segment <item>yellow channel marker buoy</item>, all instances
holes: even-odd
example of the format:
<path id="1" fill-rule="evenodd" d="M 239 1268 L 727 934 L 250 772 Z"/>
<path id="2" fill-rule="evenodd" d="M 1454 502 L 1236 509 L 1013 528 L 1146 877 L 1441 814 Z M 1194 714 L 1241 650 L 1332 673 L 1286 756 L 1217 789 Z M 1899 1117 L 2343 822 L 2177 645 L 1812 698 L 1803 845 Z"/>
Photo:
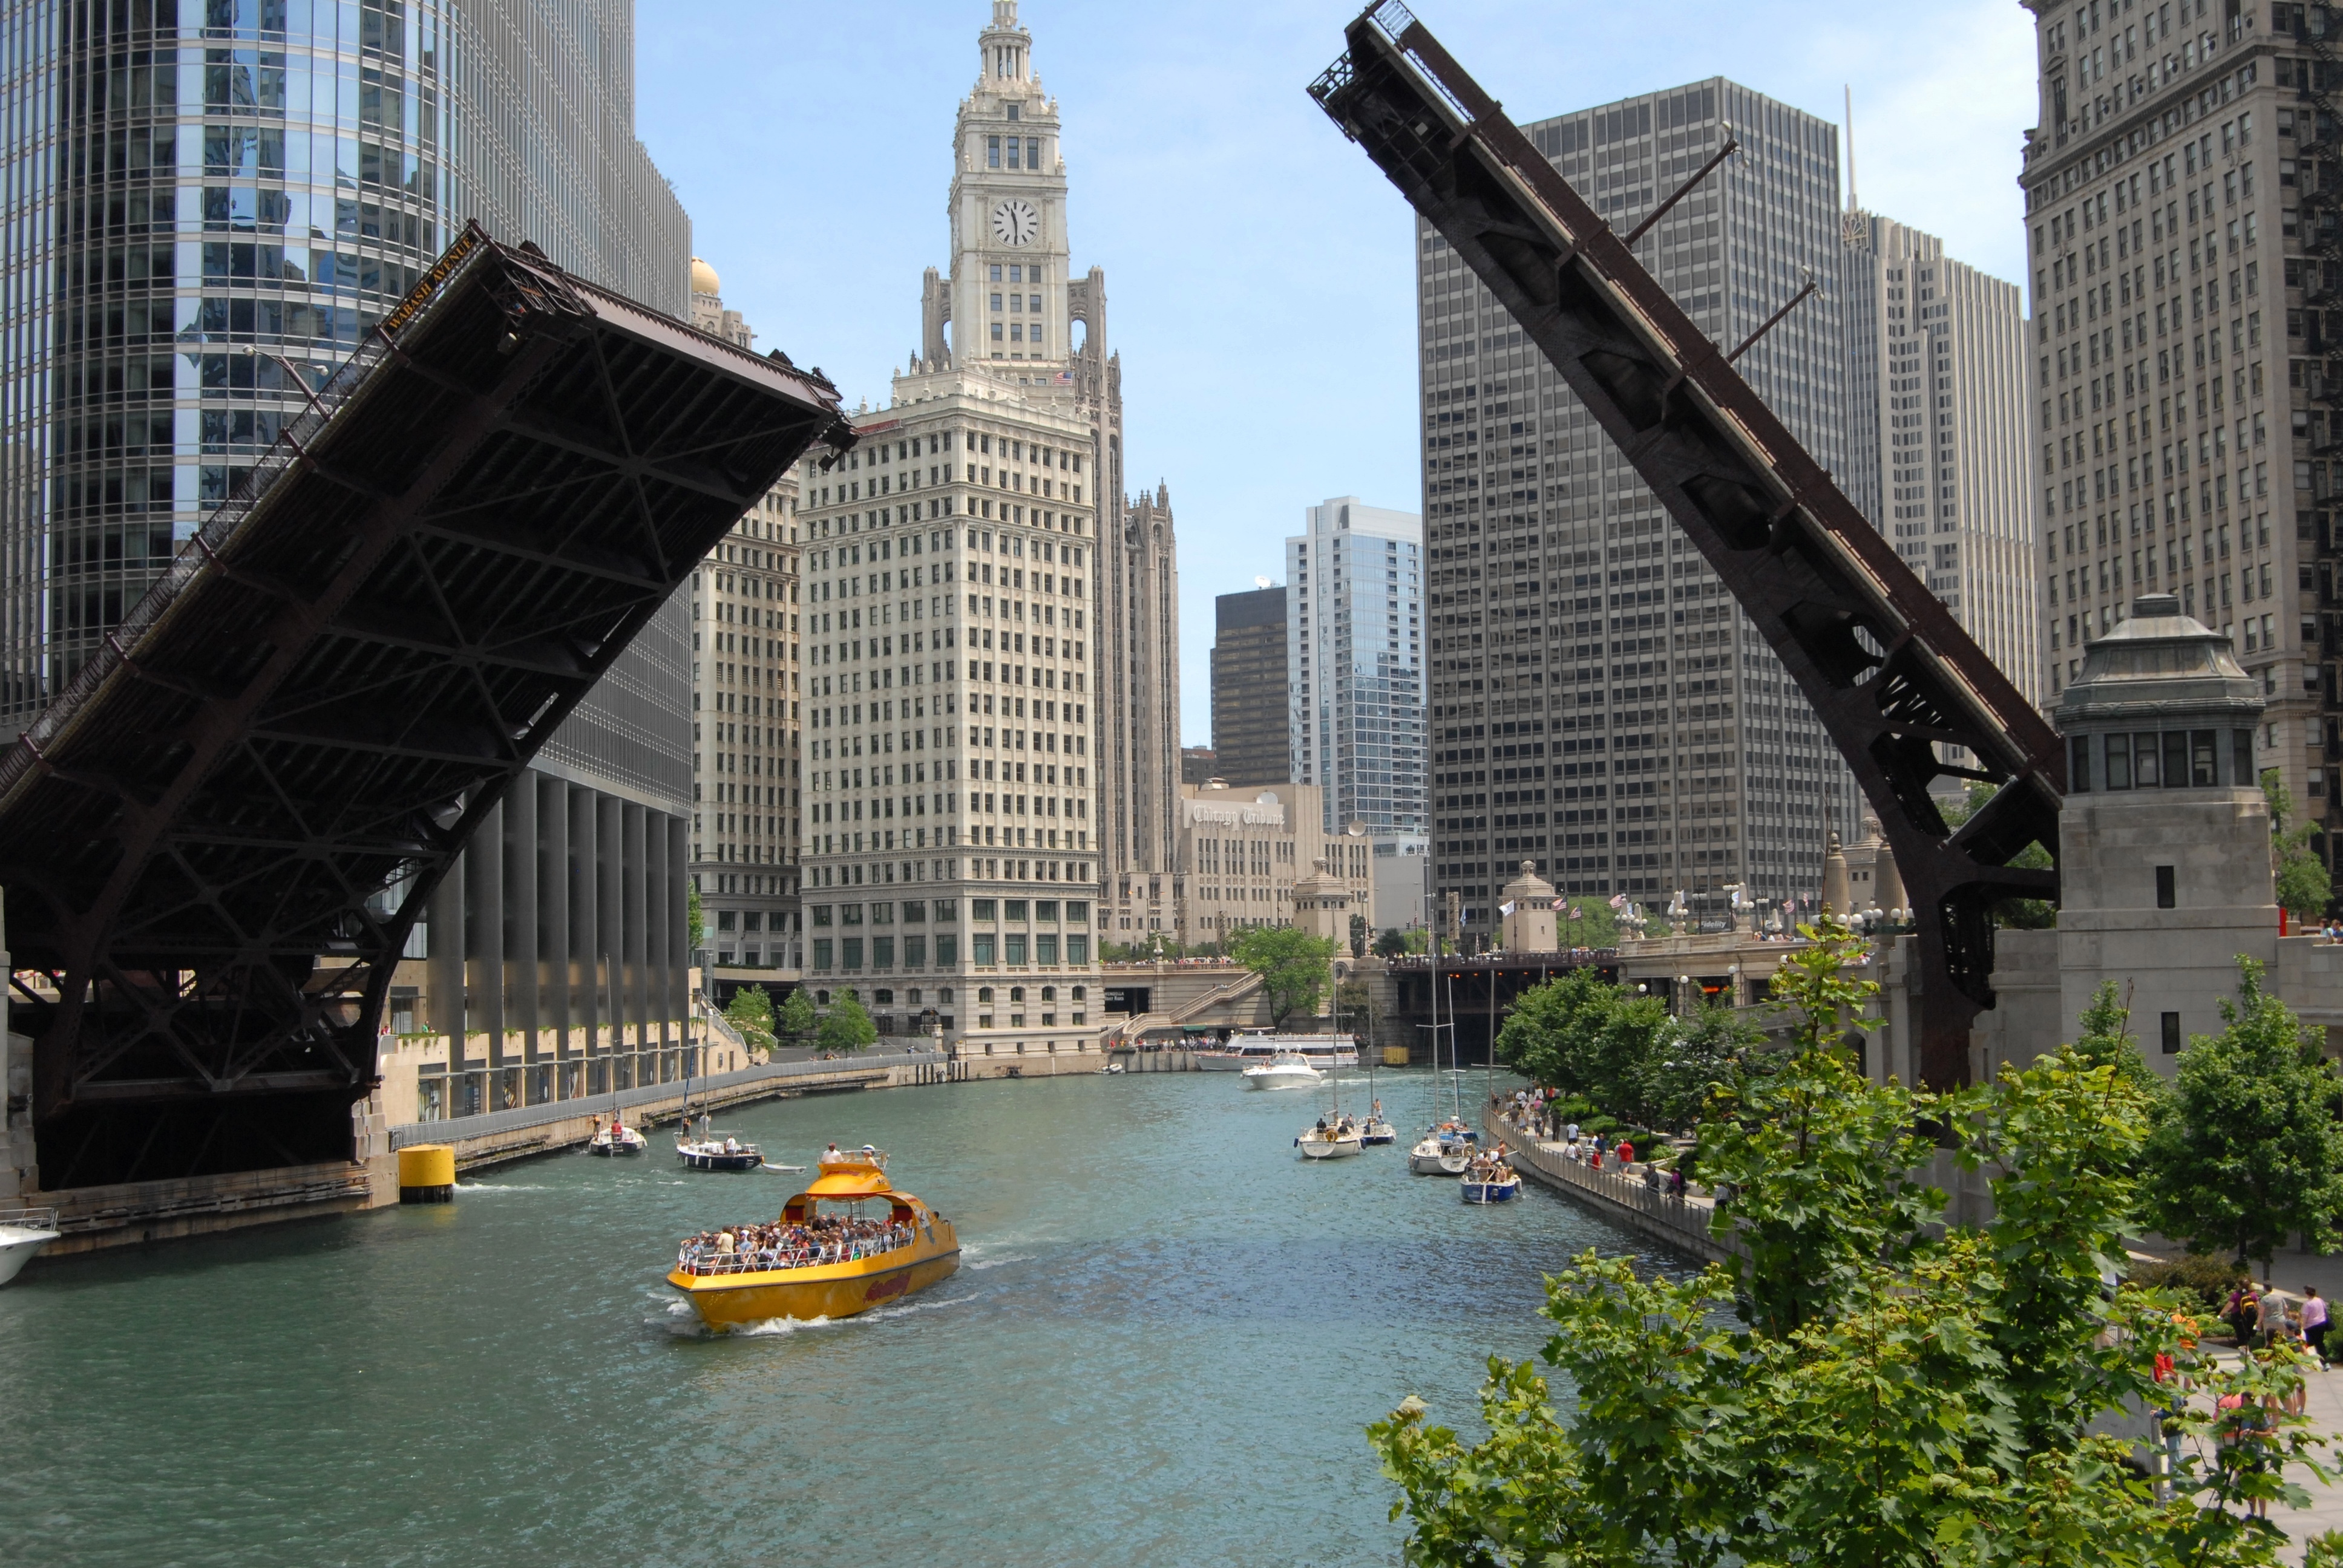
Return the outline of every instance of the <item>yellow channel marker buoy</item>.
<path id="1" fill-rule="evenodd" d="M 442 1203 L 453 1201 L 456 1181 L 455 1152 L 449 1145 L 416 1145 L 400 1149 L 397 1158 L 400 1203 Z"/>

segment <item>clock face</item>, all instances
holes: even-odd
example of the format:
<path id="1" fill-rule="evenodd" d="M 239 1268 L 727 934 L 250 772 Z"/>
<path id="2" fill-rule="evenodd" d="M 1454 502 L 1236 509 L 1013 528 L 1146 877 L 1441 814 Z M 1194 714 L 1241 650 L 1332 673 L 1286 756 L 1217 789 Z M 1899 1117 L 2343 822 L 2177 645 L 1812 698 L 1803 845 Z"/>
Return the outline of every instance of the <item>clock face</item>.
<path id="1" fill-rule="evenodd" d="M 1005 246 L 1021 246 L 1031 244 L 1039 234 L 1040 215 L 1032 204 L 1023 198 L 1001 201 L 992 210 L 991 220 L 992 231 L 997 241 Z"/>

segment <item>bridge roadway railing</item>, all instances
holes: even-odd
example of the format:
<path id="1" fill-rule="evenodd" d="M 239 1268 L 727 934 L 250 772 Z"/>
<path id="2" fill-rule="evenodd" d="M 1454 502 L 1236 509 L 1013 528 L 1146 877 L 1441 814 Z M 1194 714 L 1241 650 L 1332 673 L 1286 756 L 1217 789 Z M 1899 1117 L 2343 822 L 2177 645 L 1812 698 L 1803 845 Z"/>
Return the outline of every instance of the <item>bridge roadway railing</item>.
<path id="1" fill-rule="evenodd" d="M 620 1112 L 643 1112 L 661 1116 L 679 1112 L 687 1087 L 696 1105 L 703 1096 L 723 1104 L 736 1104 L 770 1093 L 786 1093 L 793 1088 L 842 1088 L 887 1083 L 898 1068 L 931 1067 L 940 1081 L 950 1063 L 940 1050 L 866 1053 L 846 1058 L 772 1062 L 722 1073 L 528 1106 L 392 1127 L 389 1135 L 393 1150 L 430 1142 L 479 1146 L 486 1141 Z M 509 1149 L 513 1158 L 551 1142 Z"/>

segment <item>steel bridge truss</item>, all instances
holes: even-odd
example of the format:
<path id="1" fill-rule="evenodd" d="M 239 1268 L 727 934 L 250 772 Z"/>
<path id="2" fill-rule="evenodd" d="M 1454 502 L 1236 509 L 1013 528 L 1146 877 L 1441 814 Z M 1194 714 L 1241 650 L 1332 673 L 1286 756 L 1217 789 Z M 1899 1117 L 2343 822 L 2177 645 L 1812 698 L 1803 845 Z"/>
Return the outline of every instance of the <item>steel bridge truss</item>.
<path id="1" fill-rule="evenodd" d="M 1348 52 L 1311 87 L 1312 96 L 1468 264 L 1567 383 L 1718 574 L 1798 684 L 1875 809 L 1916 910 L 1921 974 L 1921 1078 L 1936 1088 L 1967 1081 L 1969 1025 L 1992 1001 L 1992 905 L 2013 896 L 2056 900 L 2056 874 L 2008 864 L 2036 841 L 2056 856 L 2065 760 L 2054 731 L 1906 565 L 1615 234 L 1421 24 L 1396 2 L 1366 11 L 1347 28 Z M 1929 794 L 1930 782 L 1948 774 L 1997 784 L 1990 801 L 1954 831 Z"/>
<path id="2" fill-rule="evenodd" d="M 0 760 L 0 882 L 7 892 L 15 1029 L 35 1038 L 33 1104 L 43 1187 L 52 1189 L 348 1159 L 352 1107 L 375 1083 L 377 1020 L 410 930 L 476 828 L 554 729 L 735 521 L 815 441 L 851 444 L 833 387 L 778 356 L 757 357 L 562 273 L 532 247 L 507 248 L 472 226 L 329 382 L 37 723 Z"/>

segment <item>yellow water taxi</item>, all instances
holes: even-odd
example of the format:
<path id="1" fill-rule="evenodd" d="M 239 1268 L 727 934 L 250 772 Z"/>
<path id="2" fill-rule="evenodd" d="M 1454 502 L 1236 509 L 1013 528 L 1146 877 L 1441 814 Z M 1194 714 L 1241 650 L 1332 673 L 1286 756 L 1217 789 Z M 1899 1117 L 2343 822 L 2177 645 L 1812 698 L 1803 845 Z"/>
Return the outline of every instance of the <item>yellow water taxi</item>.
<path id="1" fill-rule="evenodd" d="M 839 1319 L 864 1312 L 935 1284 L 958 1271 L 960 1251 L 954 1227 L 916 1196 L 895 1190 L 885 1174 L 886 1156 L 872 1148 L 840 1152 L 834 1144 L 820 1158 L 819 1177 L 811 1186 L 792 1197 L 772 1224 L 729 1227 L 685 1241 L 668 1282 L 683 1293 L 708 1325 L 719 1329 L 778 1319 Z M 883 1220 L 870 1211 L 884 1204 Z"/>

